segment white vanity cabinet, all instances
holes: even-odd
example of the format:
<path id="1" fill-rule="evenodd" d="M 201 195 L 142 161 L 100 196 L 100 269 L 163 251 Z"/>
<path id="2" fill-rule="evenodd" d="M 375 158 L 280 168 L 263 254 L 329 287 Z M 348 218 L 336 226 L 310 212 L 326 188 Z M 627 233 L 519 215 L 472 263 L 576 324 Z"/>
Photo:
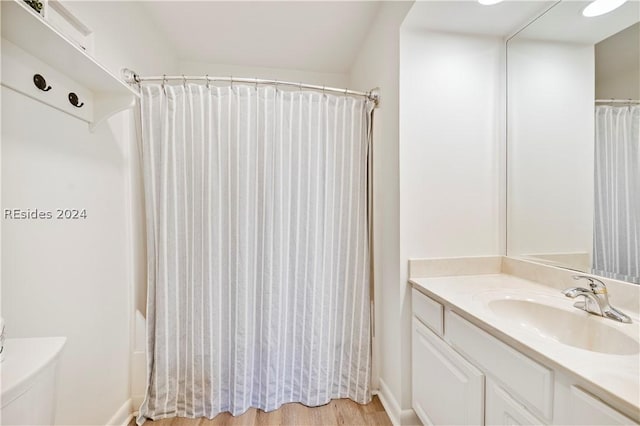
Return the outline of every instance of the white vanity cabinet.
<path id="1" fill-rule="evenodd" d="M 445 318 L 445 339 L 453 348 L 503 387 L 514 400 L 519 402 L 538 418 L 537 424 L 549 423 L 553 416 L 554 375 L 553 371 L 536 362 L 477 327 L 452 311 L 446 311 Z"/>
<path id="2" fill-rule="evenodd" d="M 636 424 L 632 420 L 613 409 L 598 399 L 576 386 L 571 386 L 569 392 L 569 401 L 566 414 L 566 424 L 577 425 L 631 425 Z"/>
<path id="3" fill-rule="evenodd" d="M 539 425 L 544 423 L 528 411 L 523 405 L 519 403 L 510 395 L 508 391 L 492 380 L 488 379 L 486 382 L 486 410 L 485 421 L 487 425 Z"/>
<path id="4" fill-rule="evenodd" d="M 532 359 L 468 321 L 464 318 L 417 290 L 413 288 L 412 351 L 412 401 L 414 410 L 424 424 L 526 425 L 563 424 L 584 425 L 588 424 L 609 425 L 636 424 L 630 419 L 579 387 L 568 377 Z"/>
<path id="5" fill-rule="evenodd" d="M 425 424 L 434 425 L 454 424 L 459 425 L 475 425 L 483 423 L 484 409 L 484 375 L 431 331 L 418 319 L 414 317 L 412 334 L 413 350 L 413 361 L 412 366 L 414 378 L 412 385 L 412 405 L 418 416 Z"/>

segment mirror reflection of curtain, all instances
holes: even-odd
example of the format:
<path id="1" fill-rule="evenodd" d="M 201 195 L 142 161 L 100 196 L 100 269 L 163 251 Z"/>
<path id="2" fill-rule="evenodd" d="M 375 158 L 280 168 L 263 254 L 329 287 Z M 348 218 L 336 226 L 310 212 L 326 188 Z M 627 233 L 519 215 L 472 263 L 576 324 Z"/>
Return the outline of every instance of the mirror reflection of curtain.
<path id="1" fill-rule="evenodd" d="M 640 284 L 640 106 L 597 106 L 595 121 L 595 196 L 593 274 Z"/>

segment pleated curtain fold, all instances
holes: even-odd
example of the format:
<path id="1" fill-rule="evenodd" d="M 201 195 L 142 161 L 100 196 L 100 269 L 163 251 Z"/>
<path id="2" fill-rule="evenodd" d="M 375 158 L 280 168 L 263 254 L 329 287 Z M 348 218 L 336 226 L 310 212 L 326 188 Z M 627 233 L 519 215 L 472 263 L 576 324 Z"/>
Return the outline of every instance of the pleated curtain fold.
<path id="1" fill-rule="evenodd" d="M 364 99 L 305 91 L 287 91 L 255 86 L 207 87 L 199 84 L 165 85 L 144 84 L 141 89 L 142 148 L 146 209 L 148 266 L 148 308 L 147 312 L 148 390 L 137 422 L 174 416 L 211 418 L 224 411 L 239 415 L 252 406 L 269 412 L 290 401 L 311 406 L 323 405 L 333 398 L 350 398 L 362 404 L 370 401 L 371 342 L 370 327 L 366 164 L 372 103 Z"/>
<path id="2" fill-rule="evenodd" d="M 607 277 L 640 284 L 640 106 L 597 106 L 595 124 L 596 128 L 595 145 L 595 197 L 593 273 Z"/>

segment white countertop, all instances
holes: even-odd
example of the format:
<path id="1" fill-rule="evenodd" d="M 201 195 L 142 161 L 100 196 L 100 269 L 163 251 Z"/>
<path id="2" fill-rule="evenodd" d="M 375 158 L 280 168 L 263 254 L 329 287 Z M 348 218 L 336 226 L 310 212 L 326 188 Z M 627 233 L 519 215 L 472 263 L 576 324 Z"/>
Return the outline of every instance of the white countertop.
<path id="1" fill-rule="evenodd" d="M 510 321 L 492 311 L 487 304 L 487 300 L 492 297 L 527 299 L 543 301 L 557 308 L 576 311 L 580 315 L 584 315 L 584 321 L 600 321 L 637 341 L 640 337 L 640 321 L 636 312 L 624 312 L 633 319 L 633 324 L 626 324 L 589 314 L 573 307 L 575 300 L 564 297 L 556 288 L 548 287 L 535 282 L 504 274 L 486 274 L 448 277 L 416 278 L 409 280 L 415 288 L 447 306 L 486 331 L 525 354 L 553 368 L 573 376 L 597 390 L 597 394 L 612 405 L 628 413 L 637 421 L 640 416 L 640 353 L 625 355 L 610 354 L 591 351 L 564 344 L 524 327 L 516 321 Z"/>

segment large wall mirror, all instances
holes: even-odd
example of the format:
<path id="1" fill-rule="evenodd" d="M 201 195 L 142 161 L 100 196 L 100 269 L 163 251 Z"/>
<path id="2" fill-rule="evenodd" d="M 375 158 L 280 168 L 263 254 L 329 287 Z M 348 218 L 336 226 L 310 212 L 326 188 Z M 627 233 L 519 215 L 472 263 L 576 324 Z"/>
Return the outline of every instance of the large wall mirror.
<path id="1" fill-rule="evenodd" d="M 583 11 L 590 2 L 565 0 L 556 4 L 510 39 L 507 44 L 507 252 L 509 256 L 524 257 L 558 266 L 640 284 L 640 92 L 640 0 L 630 0 L 611 12 L 595 17 L 583 17 Z"/>

